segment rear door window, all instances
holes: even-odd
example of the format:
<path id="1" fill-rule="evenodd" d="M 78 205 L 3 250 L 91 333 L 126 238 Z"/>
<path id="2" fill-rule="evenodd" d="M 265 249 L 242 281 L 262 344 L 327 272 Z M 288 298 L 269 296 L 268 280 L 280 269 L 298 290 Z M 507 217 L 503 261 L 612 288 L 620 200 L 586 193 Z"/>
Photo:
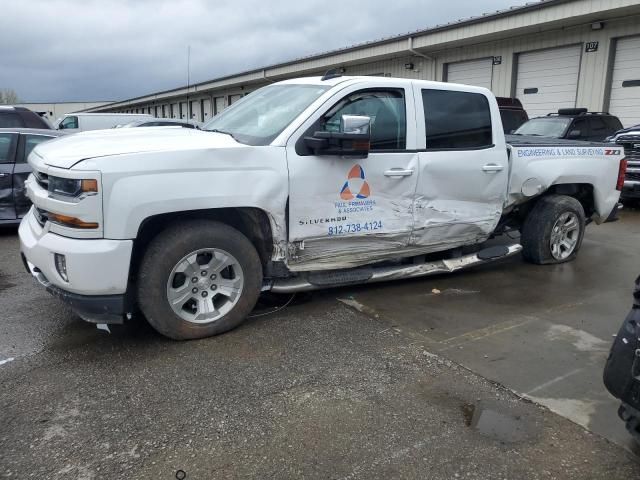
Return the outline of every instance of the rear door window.
<path id="1" fill-rule="evenodd" d="M 0 128 L 19 128 L 25 126 L 23 121 L 21 117 L 17 113 L 11 112 L 0 112 Z"/>
<path id="2" fill-rule="evenodd" d="M 16 134 L 6 133 L 0 133 L 0 163 L 13 163 L 14 161 L 15 142 Z"/>
<path id="3" fill-rule="evenodd" d="M 19 163 L 26 163 L 29 155 L 35 147 L 37 145 L 45 141 L 50 140 L 55 137 L 42 135 L 24 134 L 24 149 L 22 153 L 18 156 L 17 161 Z"/>
<path id="4" fill-rule="evenodd" d="M 435 150 L 442 149 L 475 149 L 491 147 L 493 144 L 491 114 L 488 100 L 484 95 L 477 93 L 427 89 L 422 89 L 422 95 L 425 119 L 426 137 L 426 148 Z"/>

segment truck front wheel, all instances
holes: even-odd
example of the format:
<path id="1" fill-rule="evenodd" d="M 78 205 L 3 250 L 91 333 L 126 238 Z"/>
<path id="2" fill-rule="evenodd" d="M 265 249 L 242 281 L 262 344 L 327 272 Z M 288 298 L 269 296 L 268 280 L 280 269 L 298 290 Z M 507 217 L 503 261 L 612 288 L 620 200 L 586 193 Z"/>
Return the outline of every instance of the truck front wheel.
<path id="1" fill-rule="evenodd" d="M 260 293 L 262 284 L 262 268 L 259 256 L 251 242 L 240 232 L 222 223 L 204 220 L 193 220 L 177 224 L 159 234 L 149 245 L 143 259 L 137 281 L 137 293 L 139 306 L 150 324 L 160 333 L 173 339 L 180 340 L 202 338 L 226 332 L 241 324 L 254 307 Z"/>
<path id="2" fill-rule="evenodd" d="M 582 205 L 575 198 L 563 195 L 549 195 L 539 200 L 525 219 L 521 233 L 522 252 L 525 260 L 537 264 L 552 264 L 561 263 L 573 260 L 581 246 L 585 229 L 585 214 Z"/>

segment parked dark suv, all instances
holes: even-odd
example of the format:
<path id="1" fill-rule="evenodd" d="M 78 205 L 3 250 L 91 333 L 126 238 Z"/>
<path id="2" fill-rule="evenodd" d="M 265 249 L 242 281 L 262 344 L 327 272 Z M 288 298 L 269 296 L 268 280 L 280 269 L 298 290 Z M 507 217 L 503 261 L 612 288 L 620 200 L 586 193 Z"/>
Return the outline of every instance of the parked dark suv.
<path id="1" fill-rule="evenodd" d="M 0 106 L 0 128 L 24 128 L 47 129 L 51 129 L 51 127 L 40 115 L 24 107 Z"/>
<path id="2" fill-rule="evenodd" d="M 31 172 L 31 167 L 26 161 L 29 154 L 38 143 L 63 135 L 65 133 L 53 130 L 13 128 L 0 128 L 0 226 L 18 224 L 20 220 L 29 210 L 31 203 L 26 196 L 24 183 Z"/>
<path id="3" fill-rule="evenodd" d="M 508 134 L 513 132 L 530 119 L 529 118 L 527 113 L 524 109 L 519 99 L 506 97 L 496 97 L 502 121 L 504 133 Z"/>
<path id="4" fill-rule="evenodd" d="M 616 116 L 600 112 L 590 112 L 585 108 L 560 108 L 557 113 L 551 113 L 544 117 L 539 117 L 531 119 L 519 127 L 513 134 L 518 135 L 541 136 L 564 139 L 601 142 L 623 127 L 620 121 Z"/>

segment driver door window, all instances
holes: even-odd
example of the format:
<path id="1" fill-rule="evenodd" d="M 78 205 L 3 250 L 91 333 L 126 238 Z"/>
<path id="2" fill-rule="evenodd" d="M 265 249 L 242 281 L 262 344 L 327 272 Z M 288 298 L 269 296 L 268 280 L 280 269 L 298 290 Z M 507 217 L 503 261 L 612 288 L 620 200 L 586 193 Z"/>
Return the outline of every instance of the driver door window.
<path id="1" fill-rule="evenodd" d="M 64 118 L 60 124 L 59 129 L 77 129 L 78 127 L 78 117 L 76 116 L 69 116 Z"/>
<path id="2" fill-rule="evenodd" d="M 406 111 L 403 90 L 397 90 L 369 91 L 365 90 L 349 95 L 328 111 L 321 121 L 321 130 L 331 132 L 339 132 L 342 115 L 360 115 L 370 117 L 371 121 L 371 135 L 370 144 L 371 151 L 402 150 L 406 149 Z"/>

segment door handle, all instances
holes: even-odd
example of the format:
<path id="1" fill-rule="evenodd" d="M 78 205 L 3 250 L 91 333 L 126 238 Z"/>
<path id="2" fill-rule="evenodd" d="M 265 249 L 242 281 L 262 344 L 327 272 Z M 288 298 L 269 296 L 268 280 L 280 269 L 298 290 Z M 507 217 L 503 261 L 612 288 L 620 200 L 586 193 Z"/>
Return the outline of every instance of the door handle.
<path id="1" fill-rule="evenodd" d="M 504 168 L 504 166 L 496 164 L 490 163 L 492 164 L 487 164 L 482 167 L 482 170 L 489 173 L 502 171 Z"/>
<path id="2" fill-rule="evenodd" d="M 384 173 L 385 176 L 390 177 L 405 177 L 410 176 L 414 173 L 412 169 L 394 168 L 392 168 L 392 169 L 386 170 Z"/>

